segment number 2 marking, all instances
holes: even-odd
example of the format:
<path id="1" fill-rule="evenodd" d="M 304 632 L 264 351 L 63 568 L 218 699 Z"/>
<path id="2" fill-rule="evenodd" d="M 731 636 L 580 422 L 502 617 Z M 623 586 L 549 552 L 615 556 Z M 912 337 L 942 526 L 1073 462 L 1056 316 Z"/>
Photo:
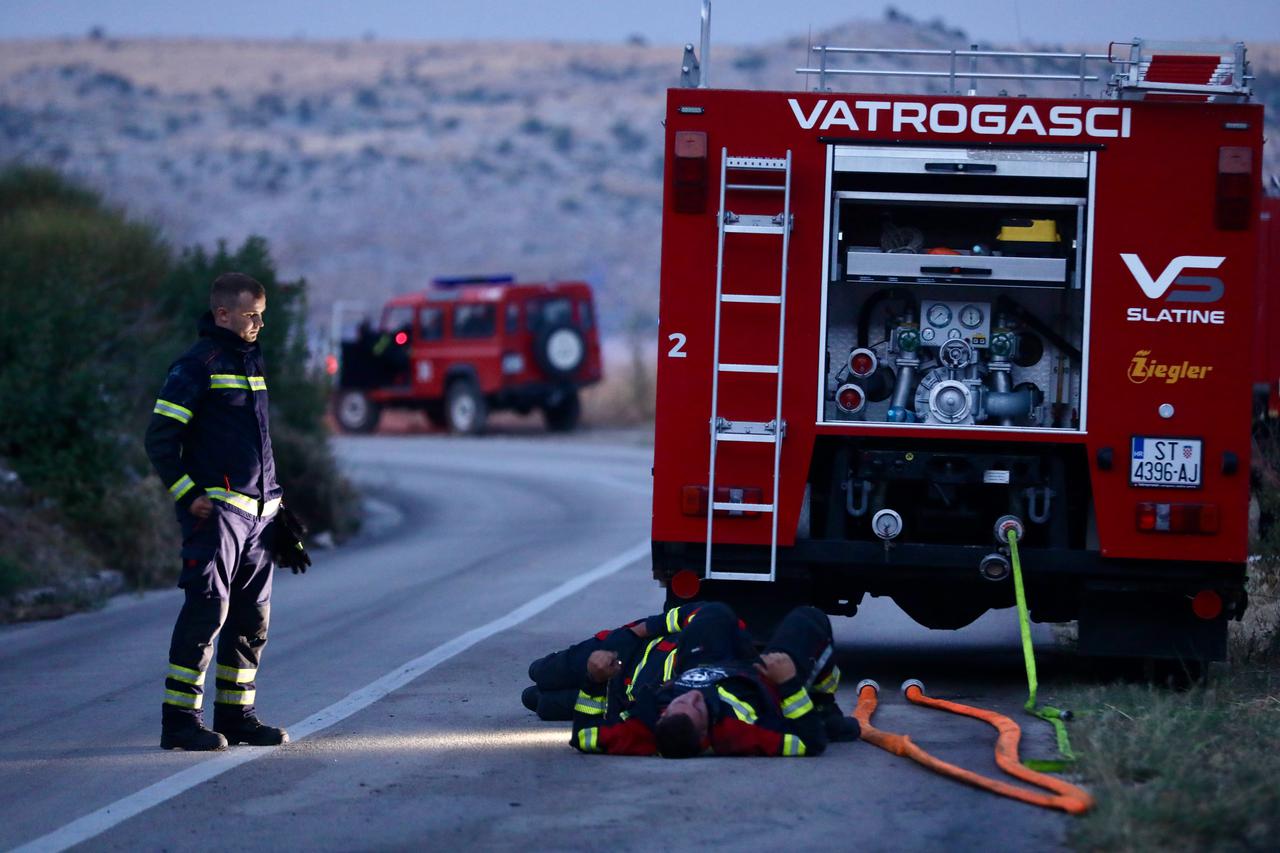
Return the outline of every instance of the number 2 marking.
<path id="1" fill-rule="evenodd" d="M 668 340 L 675 342 L 668 353 L 668 357 L 677 358 L 683 358 L 687 357 L 687 353 L 682 350 L 687 340 L 686 334 L 678 333 L 673 333 L 668 336 Z"/>

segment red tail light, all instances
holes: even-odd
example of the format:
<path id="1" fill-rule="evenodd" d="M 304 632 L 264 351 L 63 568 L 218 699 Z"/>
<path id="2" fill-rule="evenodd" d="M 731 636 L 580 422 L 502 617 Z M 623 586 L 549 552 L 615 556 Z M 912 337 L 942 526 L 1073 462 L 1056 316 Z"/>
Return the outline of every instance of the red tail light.
<path id="1" fill-rule="evenodd" d="M 692 571 L 685 569 L 675 574 L 670 581 L 670 589 L 673 595 L 682 600 L 688 600 L 697 595 L 700 588 L 701 578 Z"/>
<path id="2" fill-rule="evenodd" d="M 674 146 L 674 210 L 679 213 L 700 214 L 705 213 L 708 190 L 707 140 L 705 132 L 680 131 L 675 133 Z"/>
<path id="3" fill-rule="evenodd" d="M 1256 184 L 1252 170 L 1253 153 L 1250 148 L 1242 146 L 1224 146 L 1219 148 L 1215 213 L 1215 227 L 1224 230 L 1245 230 L 1250 227 L 1252 216 L 1252 200 Z"/>
<path id="4" fill-rule="evenodd" d="M 1215 504 L 1138 503 L 1135 509 L 1135 525 L 1137 530 L 1144 532 L 1159 532 L 1193 534 L 1216 534 L 1220 529 L 1219 507 Z"/>
<path id="5" fill-rule="evenodd" d="M 1197 617 L 1204 620 L 1211 620 L 1217 618 L 1223 610 L 1223 602 L 1221 597 L 1215 590 L 1200 590 L 1192 600 L 1192 610 Z"/>

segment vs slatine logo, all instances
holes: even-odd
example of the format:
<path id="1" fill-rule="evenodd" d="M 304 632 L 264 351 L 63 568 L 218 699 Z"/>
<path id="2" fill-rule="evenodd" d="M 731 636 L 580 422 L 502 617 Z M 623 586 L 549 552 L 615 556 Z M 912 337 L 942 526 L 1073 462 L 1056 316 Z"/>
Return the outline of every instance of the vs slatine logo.
<path id="1" fill-rule="evenodd" d="M 1225 292 L 1225 284 L 1220 277 L 1203 275 L 1183 275 L 1186 270 L 1217 270 L 1226 259 L 1221 256 L 1177 256 L 1154 278 L 1138 254 L 1121 253 L 1121 258 L 1141 290 L 1149 300 L 1162 302 L 1166 305 L 1208 305 L 1220 301 Z M 1225 310 L 1191 307 L 1164 307 L 1157 309 L 1142 307 L 1129 307 L 1125 313 L 1129 322 L 1202 324 L 1221 325 L 1225 324 Z"/>

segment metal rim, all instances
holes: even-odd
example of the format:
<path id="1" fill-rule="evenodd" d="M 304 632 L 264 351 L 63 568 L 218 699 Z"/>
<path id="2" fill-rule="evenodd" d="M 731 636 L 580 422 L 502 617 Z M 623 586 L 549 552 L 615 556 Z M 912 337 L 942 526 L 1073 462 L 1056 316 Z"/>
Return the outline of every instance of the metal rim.
<path id="1" fill-rule="evenodd" d="M 354 391 L 345 393 L 339 400 L 338 417 L 343 426 L 356 427 L 361 425 L 367 420 L 369 409 L 369 404 L 363 393 Z"/>
<path id="2" fill-rule="evenodd" d="M 557 329 L 548 335 L 545 347 L 545 351 L 548 362 L 555 370 L 563 372 L 570 372 L 578 368 L 582 362 L 585 352 L 585 348 L 581 335 L 571 328 L 566 327 Z"/>

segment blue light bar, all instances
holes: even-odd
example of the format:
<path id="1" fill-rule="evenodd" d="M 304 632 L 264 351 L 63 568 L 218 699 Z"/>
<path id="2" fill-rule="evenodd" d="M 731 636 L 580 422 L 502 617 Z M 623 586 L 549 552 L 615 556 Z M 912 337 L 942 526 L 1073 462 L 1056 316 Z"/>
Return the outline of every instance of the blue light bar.
<path id="1" fill-rule="evenodd" d="M 448 288 L 469 285 L 496 285 L 513 284 L 515 280 L 515 275 L 503 275 L 499 276 L 463 276 L 439 277 L 432 279 L 432 285 L 441 288 Z"/>

